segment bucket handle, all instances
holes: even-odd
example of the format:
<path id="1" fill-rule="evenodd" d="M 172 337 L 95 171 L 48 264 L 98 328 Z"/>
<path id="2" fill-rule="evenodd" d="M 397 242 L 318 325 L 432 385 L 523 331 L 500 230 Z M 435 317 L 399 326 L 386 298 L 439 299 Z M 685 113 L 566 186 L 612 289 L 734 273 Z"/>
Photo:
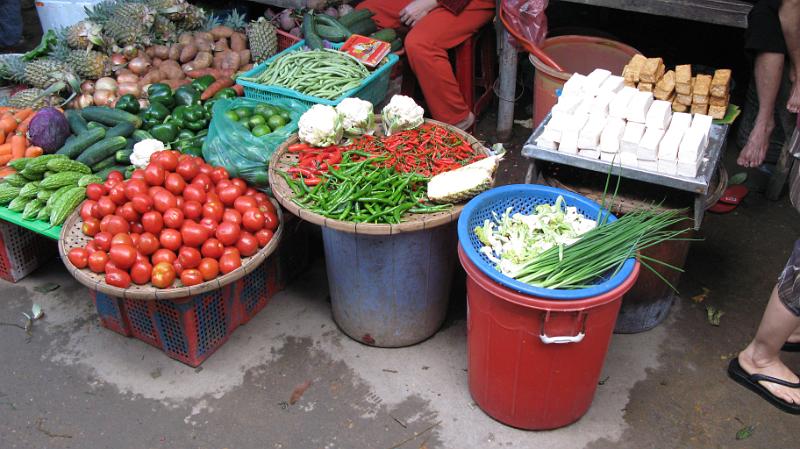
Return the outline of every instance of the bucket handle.
<path id="1" fill-rule="evenodd" d="M 571 336 L 548 336 L 545 330 L 545 326 L 550 317 L 551 311 L 547 310 L 541 317 L 540 340 L 545 344 L 558 344 L 577 343 L 583 340 L 585 336 L 586 326 L 586 322 L 588 314 L 584 311 L 579 311 L 577 318 L 580 322 L 580 330 L 577 335 Z"/>

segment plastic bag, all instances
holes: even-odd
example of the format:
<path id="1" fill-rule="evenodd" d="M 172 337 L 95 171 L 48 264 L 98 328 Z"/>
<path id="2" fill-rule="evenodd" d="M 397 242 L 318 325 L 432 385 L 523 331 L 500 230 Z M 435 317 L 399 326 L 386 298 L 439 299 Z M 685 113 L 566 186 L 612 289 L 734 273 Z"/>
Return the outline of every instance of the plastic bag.
<path id="1" fill-rule="evenodd" d="M 538 46 L 543 42 L 547 33 L 547 19 L 545 11 L 548 5 L 548 0 L 504 0 L 501 6 L 503 10 L 502 12 L 507 23 L 514 28 L 514 30 L 528 41 Z M 512 43 L 515 38 L 511 37 Z"/>
<path id="2" fill-rule="evenodd" d="M 203 146 L 203 155 L 205 160 L 212 165 L 225 167 L 231 177 L 240 177 L 256 188 L 267 190 L 269 186 L 267 170 L 269 161 L 274 151 L 292 134 L 297 132 L 298 128 L 297 124 L 300 117 L 308 108 L 305 104 L 289 99 L 278 99 L 265 103 L 241 97 L 234 99 L 220 99 L 213 105 L 212 116 L 207 137 Z M 242 107 L 254 107 L 260 104 L 268 104 L 285 109 L 289 112 L 290 119 L 288 123 L 272 133 L 259 137 L 255 136 L 239 122 L 232 121 L 225 115 L 226 111 Z"/>

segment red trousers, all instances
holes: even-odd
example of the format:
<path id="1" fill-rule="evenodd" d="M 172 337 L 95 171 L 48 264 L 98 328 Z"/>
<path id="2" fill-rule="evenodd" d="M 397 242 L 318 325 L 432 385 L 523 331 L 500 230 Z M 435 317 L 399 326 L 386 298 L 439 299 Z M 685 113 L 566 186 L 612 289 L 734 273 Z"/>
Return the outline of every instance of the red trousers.
<path id="1" fill-rule="evenodd" d="M 404 46 L 410 65 L 418 80 L 433 119 L 454 125 L 469 116 L 470 110 L 461 93 L 448 57 L 448 50 L 457 46 L 469 38 L 493 18 L 495 11 L 495 0 L 472 0 L 458 16 L 441 7 L 434 8 L 415 25 L 405 38 Z M 367 0 L 358 5 L 359 9 L 366 8 L 375 13 L 373 19 L 380 28 L 397 28 L 404 26 L 399 19 L 401 11 L 411 0 Z"/>

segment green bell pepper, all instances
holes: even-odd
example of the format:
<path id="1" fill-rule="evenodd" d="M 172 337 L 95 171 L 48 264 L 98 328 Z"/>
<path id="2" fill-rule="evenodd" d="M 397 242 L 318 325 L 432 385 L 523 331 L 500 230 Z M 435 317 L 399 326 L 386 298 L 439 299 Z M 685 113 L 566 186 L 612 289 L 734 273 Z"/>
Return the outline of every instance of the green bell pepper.
<path id="1" fill-rule="evenodd" d="M 132 114 L 138 114 L 140 111 L 140 105 L 138 99 L 134 96 L 130 94 L 126 94 L 119 98 L 116 103 L 115 108 L 128 112 Z"/>
<path id="2" fill-rule="evenodd" d="M 192 81 L 190 85 L 197 91 L 201 93 L 207 89 L 212 83 L 216 81 L 215 77 L 211 75 L 205 75 Z"/>
<path id="3" fill-rule="evenodd" d="M 204 109 L 209 113 L 211 113 L 214 105 L 216 103 L 217 99 L 213 99 L 206 100 L 203 104 Z"/>
<path id="4" fill-rule="evenodd" d="M 222 89 L 213 96 L 213 99 L 228 99 L 237 98 L 238 96 L 237 92 L 232 88 L 228 87 L 230 88 L 226 88 Z"/>
<path id="5" fill-rule="evenodd" d="M 150 106 L 142 112 L 143 128 L 148 129 L 162 123 L 170 114 L 169 109 L 164 105 L 157 102 L 153 103 L 151 102 Z"/>
<path id="6" fill-rule="evenodd" d="M 188 139 L 193 138 L 196 136 L 194 132 L 188 129 L 181 129 L 176 137 L 179 140 L 184 140 Z"/>
<path id="7" fill-rule="evenodd" d="M 156 103 L 162 104 L 168 108 L 172 108 L 175 104 L 175 99 L 171 88 L 167 84 L 161 83 L 154 83 L 149 86 L 147 93 L 148 93 L 148 98 L 151 104 Z"/>
<path id="8" fill-rule="evenodd" d="M 203 147 L 199 146 L 193 145 L 194 146 L 189 146 L 181 148 L 181 153 L 199 157 L 203 157 L 202 148 Z"/>
<path id="9" fill-rule="evenodd" d="M 185 127 L 193 131 L 198 131 L 207 128 L 208 122 L 207 113 L 201 105 L 188 106 L 184 113 L 185 123 Z"/>
<path id="10" fill-rule="evenodd" d="M 176 107 L 172 112 L 168 120 L 173 123 L 174 123 L 181 129 L 185 128 L 186 124 L 186 111 L 189 107 L 182 105 Z"/>
<path id="11" fill-rule="evenodd" d="M 173 123 L 168 122 L 159 124 L 151 128 L 149 131 L 153 136 L 155 138 L 165 144 L 167 144 L 174 141 L 179 131 L 178 127 Z"/>
<path id="12" fill-rule="evenodd" d="M 200 104 L 200 99 L 201 93 L 196 90 L 195 88 L 190 85 L 185 85 L 180 87 L 176 90 L 174 94 L 175 104 L 181 106 L 189 106 L 197 104 Z"/>

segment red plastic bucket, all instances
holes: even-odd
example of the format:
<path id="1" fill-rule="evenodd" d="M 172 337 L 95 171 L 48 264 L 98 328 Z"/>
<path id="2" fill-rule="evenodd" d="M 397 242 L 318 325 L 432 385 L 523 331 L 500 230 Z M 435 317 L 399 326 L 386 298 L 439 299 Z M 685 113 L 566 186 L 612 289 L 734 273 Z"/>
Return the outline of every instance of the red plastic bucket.
<path id="1" fill-rule="evenodd" d="M 599 296 L 578 300 L 548 300 L 521 294 L 499 285 L 486 276 L 469 259 L 459 244 L 459 258 L 467 273 L 468 327 L 468 376 L 470 393 L 481 409 L 494 419 L 510 426 L 531 430 L 555 429 L 574 422 L 584 415 L 591 405 L 623 296 L 636 281 L 640 268 L 637 261 L 631 275 L 617 288 Z"/>

